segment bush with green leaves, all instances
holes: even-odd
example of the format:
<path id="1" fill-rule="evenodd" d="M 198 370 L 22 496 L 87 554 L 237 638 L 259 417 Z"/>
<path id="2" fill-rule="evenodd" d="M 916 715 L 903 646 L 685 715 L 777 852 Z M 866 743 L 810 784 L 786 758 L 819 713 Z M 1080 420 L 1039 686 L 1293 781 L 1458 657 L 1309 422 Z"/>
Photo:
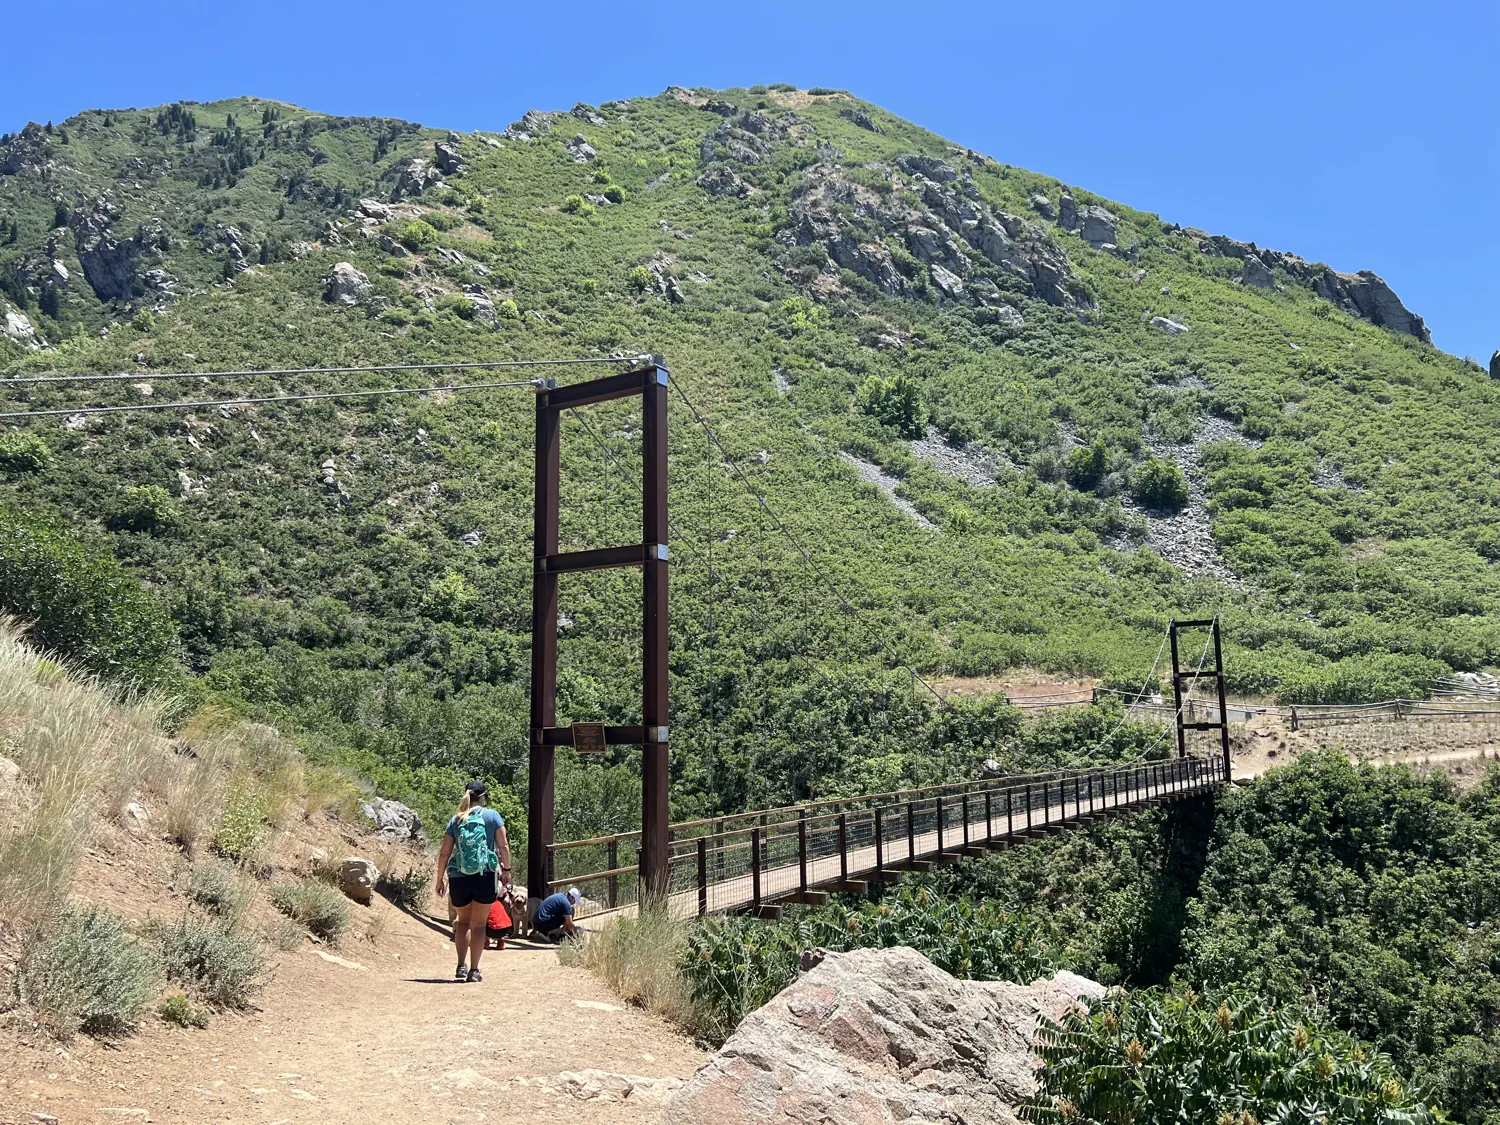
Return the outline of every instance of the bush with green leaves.
<path id="1" fill-rule="evenodd" d="M 183 517 L 182 507 L 179 501 L 158 484 L 125 487 L 107 522 L 111 530 L 140 532 L 157 535 L 169 532 L 179 525 Z"/>
<path id="2" fill-rule="evenodd" d="M 656 287 L 657 280 L 654 274 L 644 266 L 634 266 L 626 274 L 626 283 L 634 291 L 644 293 Z"/>
<path id="3" fill-rule="evenodd" d="M 391 232 L 396 241 L 410 250 L 422 253 L 433 252 L 439 245 L 438 231 L 429 223 L 420 218 L 397 226 Z"/>
<path id="4" fill-rule="evenodd" d="M 422 904 L 431 882 L 431 873 L 425 869 L 412 869 L 399 876 L 389 873 L 382 874 L 378 888 L 398 909 L 413 910 Z"/>
<path id="5" fill-rule="evenodd" d="M 250 896 L 235 865 L 213 857 L 206 857 L 189 864 L 182 880 L 183 889 L 192 900 L 217 915 L 235 917 L 242 913 Z"/>
<path id="6" fill-rule="evenodd" d="M 335 944 L 348 927 L 350 918 L 348 901 L 337 889 L 316 878 L 306 877 L 295 881 L 272 884 L 268 893 L 273 904 L 277 909 L 318 938 Z"/>
<path id="7" fill-rule="evenodd" d="M 925 432 L 927 415 L 921 397 L 921 389 L 917 381 L 903 373 L 889 377 L 872 375 L 862 383 L 855 397 L 855 407 L 906 438 L 921 437 Z"/>
<path id="8" fill-rule="evenodd" d="M 40 472 L 52 464 L 53 456 L 50 448 L 42 438 L 28 431 L 12 431 L 0 436 L 0 471 L 19 474 Z"/>
<path id="9" fill-rule="evenodd" d="M 795 978 L 801 952 L 818 947 L 838 951 L 906 945 L 917 949 L 944 970 L 965 979 L 1030 981 L 1049 972 L 1052 965 L 1034 921 L 992 903 L 941 895 L 928 886 L 902 889 L 878 903 L 835 902 L 826 907 L 792 911 L 778 923 L 738 917 L 706 921 L 690 931 L 682 953 L 682 967 L 693 988 L 693 997 L 703 1026 L 722 1039 L 745 1017 L 768 1001 Z"/>
<path id="10" fill-rule="evenodd" d="M 209 1023 L 209 1013 L 193 1004 L 188 996 L 182 993 L 173 993 L 167 997 L 158 1005 L 157 1012 L 159 1018 L 164 1022 L 180 1028 L 206 1028 Z"/>
<path id="11" fill-rule="evenodd" d="M 104 552 L 95 550 L 45 522 L 12 509 L 0 508 L 0 608 L 31 623 L 31 639 L 35 644 L 108 677 L 137 679 L 152 685 L 168 682 L 178 677 L 176 628 L 165 610 L 140 582 Z"/>
<path id="12" fill-rule="evenodd" d="M 1317 1021 L 1294 1007 L 1275 1008 L 1255 994 L 1234 990 L 1203 997 L 1188 989 L 1120 991 L 1066 1013 L 1060 1024 L 1045 1020 L 1039 1032 L 1039 1093 L 1022 1109 L 1025 1120 L 1050 1125 L 1131 1125 L 1138 1122 L 1185 1122 L 1239 1125 L 1274 1122 L 1278 1125 L 1439 1125 L 1447 1119 L 1399 1076 L 1390 1058 Z"/>
<path id="13" fill-rule="evenodd" d="M 266 803 L 248 777 L 238 777 L 231 782 L 226 792 L 213 842 L 214 849 L 221 855 L 240 864 L 253 862 L 260 854 L 269 838 L 270 828 Z"/>
<path id="14" fill-rule="evenodd" d="M 234 919 L 215 918 L 189 913 L 174 923 L 157 929 L 154 938 L 167 979 L 190 989 L 207 1003 L 217 1008 L 244 1009 L 268 982 L 269 963 L 263 947 L 255 937 L 239 929 Z"/>
<path id="15" fill-rule="evenodd" d="M 132 1030 L 157 987 L 160 973 L 150 951 L 126 929 L 125 920 L 102 906 L 69 907 L 34 930 L 23 943 L 15 977 L 16 997 L 35 1011 L 38 1021 L 56 1036 L 66 1039 L 81 1031 L 96 1036 L 119 1036 Z"/>
<path id="16" fill-rule="evenodd" d="M 1174 511 L 1179 510 L 1187 503 L 1189 495 L 1187 482 L 1181 470 L 1170 461 L 1152 456 L 1130 472 L 1130 488 L 1135 499 L 1144 506 L 1151 509 Z"/>

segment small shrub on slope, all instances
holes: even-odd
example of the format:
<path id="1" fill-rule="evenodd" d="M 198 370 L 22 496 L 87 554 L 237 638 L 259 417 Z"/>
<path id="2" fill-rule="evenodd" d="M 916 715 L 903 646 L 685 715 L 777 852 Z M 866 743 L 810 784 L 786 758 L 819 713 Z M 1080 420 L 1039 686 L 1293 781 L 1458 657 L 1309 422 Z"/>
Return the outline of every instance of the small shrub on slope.
<path id="1" fill-rule="evenodd" d="M 55 1035 L 67 1039 L 80 1031 L 99 1036 L 121 1035 L 133 1029 L 158 982 L 157 969 L 146 947 L 127 932 L 122 918 L 98 906 L 81 909 L 70 908 L 36 930 L 24 945 L 15 980 L 18 998 L 35 1010 L 39 1021 Z"/>
<path id="2" fill-rule="evenodd" d="M 1048 1125 L 1182 1121 L 1236 1125 L 1275 1121 L 1279 1125 L 1366 1125 L 1433 1125 L 1446 1119 L 1400 1079 L 1387 1056 L 1363 1047 L 1345 1034 L 1318 1026 L 1295 1008 L 1273 1009 L 1252 993 L 1230 992 L 1209 1000 L 1188 991 L 1173 993 L 1146 991 L 1117 993 L 1067 1014 L 1061 1024 L 1043 1023 L 1038 1052 L 1043 1061 L 1037 1097 L 1022 1110 L 1027 1120 Z"/>
<path id="3" fill-rule="evenodd" d="M 264 951 L 254 937 L 239 931 L 229 922 L 189 914 L 156 934 L 156 939 L 167 978 L 191 989 L 211 1005 L 221 1008 L 244 1008 L 265 985 L 268 965 Z"/>
<path id="4" fill-rule="evenodd" d="M 166 998 L 158 1007 L 157 1014 L 164 1022 L 183 1028 L 194 1027 L 200 1029 L 208 1027 L 208 1013 L 192 1004 L 188 997 L 180 993 L 176 993 Z"/>
<path id="5" fill-rule="evenodd" d="M 899 374 L 893 377 L 871 376 L 859 388 L 855 402 L 858 409 L 881 423 L 894 429 L 903 437 L 912 438 L 920 437 L 925 433 L 926 411 L 921 401 L 919 384 L 908 376 Z"/>
<path id="6" fill-rule="evenodd" d="M 244 909 L 248 896 L 233 865 L 220 860 L 209 858 L 193 864 L 186 873 L 184 889 L 191 899 L 216 914 L 223 916 L 236 916 Z"/>
<path id="7" fill-rule="evenodd" d="M 272 885 L 269 892 L 271 900 L 277 909 L 321 939 L 335 943 L 349 925 L 349 909 L 346 901 L 336 889 L 316 879 L 304 878 L 295 882 Z"/>
<path id="8" fill-rule="evenodd" d="M 1148 508 L 1173 511 L 1180 510 L 1188 501 L 1188 485 L 1180 469 L 1174 463 L 1151 456 L 1131 473 L 1131 489 L 1137 501 Z"/>

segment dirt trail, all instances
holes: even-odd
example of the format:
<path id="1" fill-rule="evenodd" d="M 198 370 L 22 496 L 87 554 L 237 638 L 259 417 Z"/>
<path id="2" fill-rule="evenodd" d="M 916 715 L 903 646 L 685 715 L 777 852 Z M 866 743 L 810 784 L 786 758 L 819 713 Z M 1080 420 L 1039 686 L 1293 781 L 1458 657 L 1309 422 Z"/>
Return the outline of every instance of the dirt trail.
<path id="1" fill-rule="evenodd" d="M 133 1122 L 281 1125 L 463 1122 L 467 1125 L 563 1120 L 631 1125 L 657 1120 L 662 1086 L 599 1093 L 557 1076 L 590 1068 L 627 1075 L 687 1078 L 706 1055 L 655 1017 L 625 1006 L 588 972 L 560 965 L 555 949 L 521 943 L 484 956 L 484 983 L 461 985 L 449 981 L 454 963 L 447 934 L 378 900 L 374 910 L 388 912 L 384 931 L 375 943 L 351 941 L 335 951 L 307 946 L 283 958 L 256 1014 L 216 1017 L 206 1031 L 184 1031 L 148 1019 L 140 1034 L 111 1047 L 80 1038 L 64 1047 L 45 1039 L 18 1041 L 11 1029 L 0 1030 L 0 1122 L 29 1125 L 50 1115 L 63 1125 Z"/>

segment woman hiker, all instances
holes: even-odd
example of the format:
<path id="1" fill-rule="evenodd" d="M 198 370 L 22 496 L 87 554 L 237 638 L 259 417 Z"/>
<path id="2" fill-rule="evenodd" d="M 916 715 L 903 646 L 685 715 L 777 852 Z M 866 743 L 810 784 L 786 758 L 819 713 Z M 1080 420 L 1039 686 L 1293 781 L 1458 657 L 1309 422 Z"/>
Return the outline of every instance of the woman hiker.
<path id="1" fill-rule="evenodd" d="M 453 927 L 458 961 L 454 980 L 481 982 L 480 961 L 486 945 L 486 923 L 491 905 L 497 900 L 500 882 L 509 889 L 511 881 L 511 855 L 502 816 L 486 806 L 487 786 L 481 781 L 469 782 L 455 814 L 446 827 L 438 858 L 434 892 L 440 898 L 447 894 L 455 913 Z"/>

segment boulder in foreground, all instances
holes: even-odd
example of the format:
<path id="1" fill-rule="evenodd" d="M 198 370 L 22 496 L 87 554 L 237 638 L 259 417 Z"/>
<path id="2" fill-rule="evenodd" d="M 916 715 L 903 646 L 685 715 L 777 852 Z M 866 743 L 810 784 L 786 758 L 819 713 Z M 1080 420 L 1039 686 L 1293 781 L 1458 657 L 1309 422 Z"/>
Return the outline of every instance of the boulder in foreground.
<path id="1" fill-rule="evenodd" d="M 1035 1092 L 1033 1036 L 1041 1013 L 1057 1020 L 1078 999 L 1103 995 L 1104 987 L 1068 972 L 1028 985 L 957 980 L 911 948 L 897 947 L 831 955 L 742 1023 L 721 1050 L 667 1103 L 662 1120 L 668 1125 L 763 1125 L 770 1122 L 817 1122 L 821 1125 L 884 1125 L 891 1122 L 942 1122 L 951 1125 L 1015 1125 L 1018 1107 Z"/>

